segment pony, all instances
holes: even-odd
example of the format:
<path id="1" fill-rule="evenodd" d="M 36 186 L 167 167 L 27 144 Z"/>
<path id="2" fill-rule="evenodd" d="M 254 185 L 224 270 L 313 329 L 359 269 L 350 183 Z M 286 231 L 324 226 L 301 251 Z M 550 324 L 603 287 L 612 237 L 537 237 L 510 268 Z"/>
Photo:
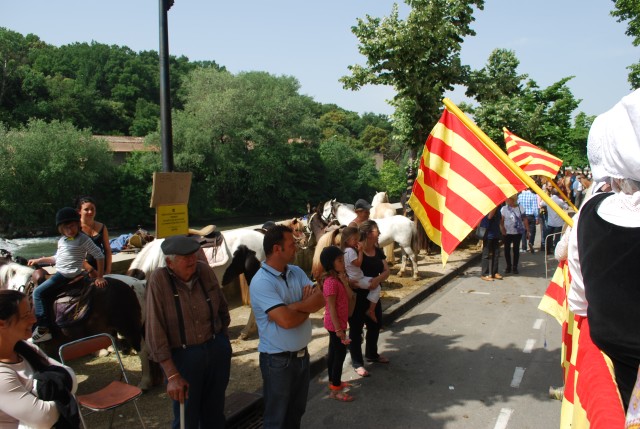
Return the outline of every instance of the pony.
<path id="1" fill-rule="evenodd" d="M 322 235 L 316 244 L 313 257 L 312 268 L 311 272 L 314 279 L 317 280 L 319 279 L 324 270 L 320 260 L 320 255 L 323 249 L 329 246 L 334 245 L 340 247 L 341 241 L 341 232 L 342 228 L 335 228 Z"/>
<path id="2" fill-rule="evenodd" d="M 396 215 L 396 210 L 389 202 L 388 195 L 386 191 L 382 191 L 375 194 L 372 200 L 371 219 L 378 219 L 382 218 L 389 217 Z"/>
<path id="3" fill-rule="evenodd" d="M 322 205 L 318 205 L 313 213 L 311 213 L 307 221 L 307 233 L 310 237 L 308 243 L 308 247 L 316 247 L 320 239 L 327 231 L 336 229 L 335 227 L 339 226 L 339 222 L 335 220 L 330 221 L 323 216 L 322 209 Z"/>
<path id="4" fill-rule="evenodd" d="M 120 334 L 140 355 L 142 369 L 142 379 L 139 386 L 143 391 L 151 387 L 151 376 L 149 370 L 146 345 L 142 338 L 142 327 L 144 323 L 144 283 L 134 278 L 120 275 L 106 275 L 107 286 L 103 288 L 98 288 L 91 286 L 87 290 L 91 297 L 91 304 L 85 319 L 80 322 L 71 323 L 63 327 L 55 325 L 52 329 L 53 339 L 39 344 L 39 347 L 50 356 L 56 358 L 59 346 L 71 341 L 100 333 Z M 30 267 L 18 264 L 6 259 L 0 259 L 0 288 L 20 290 L 30 295 L 30 285 L 31 277 L 35 270 Z"/>
<path id="5" fill-rule="evenodd" d="M 417 229 L 415 223 L 406 217 L 399 215 L 395 215 L 387 218 L 376 219 L 380 233 L 379 240 L 379 246 L 383 247 L 394 242 L 398 244 L 403 253 L 401 267 L 397 275 L 402 277 L 406 270 L 406 262 L 407 258 L 411 260 L 413 271 L 413 279 L 418 281 L 419 277 L 417 263 L 418 246 L 417 239 Z M 336 218 L 342 224 L 346 225 L 352 221 L 356 216 L 355 211 L 345 204 L 338 202 L 334 199 L 326 202 L 323 207 L 323 214 L 332 219 Z"/>
<path id="6" fill-rule="evenodd" d="M 388 194 L 385 190 L 381 192 L 377 192 L 374 196 L 371 203 L 372 207 L 370 215 L 371 219 L 379 219 L 389 217 L 396 215 L 396 210 L 389 202 Z M 393 265 L 395 263 L 394 244 L 391 244 L 384 247 L 384 251 L 389 265 Z"/>

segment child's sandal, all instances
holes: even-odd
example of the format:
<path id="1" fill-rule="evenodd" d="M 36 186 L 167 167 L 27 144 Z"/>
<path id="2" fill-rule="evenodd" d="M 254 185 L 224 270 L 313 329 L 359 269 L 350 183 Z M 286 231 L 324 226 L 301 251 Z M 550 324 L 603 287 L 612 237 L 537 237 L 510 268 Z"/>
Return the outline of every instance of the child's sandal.
<path id="1" fill-rule="evenodd" d="M 339 392 L 331 392 L 330 397 L 332 399 L 334 399 L 343 402 L 352 402 L 355 398 L 347 393 L 345 392 L 337 391 Z"/>

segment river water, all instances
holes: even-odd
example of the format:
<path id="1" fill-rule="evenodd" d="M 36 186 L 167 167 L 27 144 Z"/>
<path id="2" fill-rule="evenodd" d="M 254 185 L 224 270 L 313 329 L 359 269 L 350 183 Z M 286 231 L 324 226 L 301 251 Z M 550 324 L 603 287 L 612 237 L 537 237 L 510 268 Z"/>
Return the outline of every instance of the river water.
<path id="1" fill-rule="evenodd" d="M 21 256 L 28 259 L 54 255 L 56 251 L 57 243 L 60 236 L 52 236 L 50 237 L 26 238 L 6 239 L 0 238 L 0 249 L 8 250 L 14 256 Z M 244 217 L 221 220 L 215 223 L 217 230 L 224 230 L 233 229 L 251 226 L 260 226 L 268 220 L 273 220 L 267 217 Z M 110 239 L 117 237 L 121 234 L 136 232 L 134 231 L 129 231 L 109 230 Z M 191 226 L 198 229 L 205 225 Z M 154 234 L 155 230 L 149 230 L 149 233 Z"/>

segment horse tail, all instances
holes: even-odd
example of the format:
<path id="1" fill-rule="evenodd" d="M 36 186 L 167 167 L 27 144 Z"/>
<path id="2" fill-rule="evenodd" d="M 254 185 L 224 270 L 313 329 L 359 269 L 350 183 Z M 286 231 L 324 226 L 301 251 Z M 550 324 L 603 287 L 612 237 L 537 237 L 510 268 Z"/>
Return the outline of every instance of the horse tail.
<path id="1" fill-rule="evenodd" d="M 412 224 L 412 231 L 411 246 L 413 251 L 415 255 L 418 255 L 420 250 L 420 241 L 419 228 L 421 228 L 421 225 L 417 225 L 418 221 L 419 222 L 416 218 L 411 224 Z"/>

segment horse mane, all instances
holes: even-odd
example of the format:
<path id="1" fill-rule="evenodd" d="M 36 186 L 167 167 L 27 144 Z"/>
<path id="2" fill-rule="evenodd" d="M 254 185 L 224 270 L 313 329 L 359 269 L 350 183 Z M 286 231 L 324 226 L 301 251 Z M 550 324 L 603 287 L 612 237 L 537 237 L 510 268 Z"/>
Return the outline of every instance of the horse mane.
<path id="1" fill-rule="evenodd" d="M 0 289 L 7 289 L 10 287 L 12 280 L 14 281 L 12 288 L 20 287 L 26 285 L 29 281 L 34 270 L 33 268 L 16 263 L 8 259 L 0 259 Z"/>
<path id="2" fill-rule="evenodd" d="M 323 249 L 329 246 L 334 245 L 340 247 L 341 231 L 340 227 L 335 229 L 328 231 L 320 237 L 316 245 L 313 257 L 311 273 L 315 279 L 319 279 L 324 270 L 324 269 L 320 261 L 320 255 Z"/>

